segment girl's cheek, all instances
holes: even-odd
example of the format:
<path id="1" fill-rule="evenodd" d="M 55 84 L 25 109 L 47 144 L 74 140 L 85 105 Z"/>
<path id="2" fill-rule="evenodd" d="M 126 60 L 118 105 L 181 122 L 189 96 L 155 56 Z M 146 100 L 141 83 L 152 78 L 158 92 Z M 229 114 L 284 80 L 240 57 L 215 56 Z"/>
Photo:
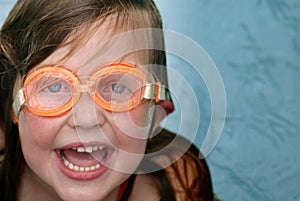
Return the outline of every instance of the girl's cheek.
<path id="1" fill-rule="evenodd" d="M 122 144 L 134 143 L 140 140 L 144 140 L 148 139 L 150 130 L 151 128 L 151 114 L 149 114 L 149 110 L 145 107 L 139 107 L 135 109 L 134 110 L 121 113 L 115 113 L 112 118 L 114 130 L 115 133 L 119 133 L 118 138 L 119 138 L 119 142 Z"/>
<path id="2" fill-rule="evenodd" d="M 131 116 L 134 121 L 139 126 L 144 127 L 146 126 L 152 121 L 154 113 L 154 105 L 149 101 L 142 103 L 141 105 L 131 112 Z"/>
<path id="3" fill-rule="evenodd" d="M 55 138 L 58 132 L 59 127 L 57 122 L 54 119 L 42 117 L 37 116 L 28 111 L 25 111 L 20 113 L 19 120 L 19 132 L 21 140 L 25 141 L 31 141 L 31 144 L 35 144 L 37 146 L 45 148 L 51 146 L 51 145 Z"/>
<path id="4" fill-rule="evenodd" d="M 119 143 L 119 148 L 128 153 L 140 154 L 144 154 L 146 146 L 147 140 L 149 136 L 151 125 L 151 121 L 149 121 L 150 117 L 149 116 L 149 107 L 139 107 L 131 111 L 115 115 L 115 121 L 114 130 L 117 135 L 118 140 L 120 144 Z"/>

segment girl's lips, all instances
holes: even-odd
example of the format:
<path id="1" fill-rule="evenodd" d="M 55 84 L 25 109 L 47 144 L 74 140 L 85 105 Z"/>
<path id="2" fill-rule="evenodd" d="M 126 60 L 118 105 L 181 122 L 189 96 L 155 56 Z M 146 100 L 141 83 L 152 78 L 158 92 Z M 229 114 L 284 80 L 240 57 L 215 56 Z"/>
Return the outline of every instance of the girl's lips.
<path id="1" fill-rule="evenodd" d="M 109 162 L 112 155 L 114 151 L 114 149 L 105 145 L 106 144 L 96 145 L 95 144 L 88 146 L 83 146 L 79 143 L 68 145 L 56 150 L 56 154 L 59 168 L 62 173 L 70 178 L 77 180 L 90 180 L 95 179 L 99 177 L 107 171 Z"/>

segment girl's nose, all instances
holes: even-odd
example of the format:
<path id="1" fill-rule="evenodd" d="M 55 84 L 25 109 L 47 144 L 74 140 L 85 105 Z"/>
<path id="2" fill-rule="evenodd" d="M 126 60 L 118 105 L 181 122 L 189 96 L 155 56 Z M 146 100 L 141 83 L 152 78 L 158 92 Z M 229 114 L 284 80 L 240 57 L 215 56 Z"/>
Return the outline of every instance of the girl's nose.
<path id="1" fill-rule="evenodd" d="M 105 122 L 104 110 L 98 106 L 88 94 L 89 93 L 82 93 L 81 97 L 79 99 L 76 104 L 75 104 L 71 110 L 71 115 L 68 121 L 68 124 L 72 127 L 91 128 L 95 127 L 102 126 Z"/>

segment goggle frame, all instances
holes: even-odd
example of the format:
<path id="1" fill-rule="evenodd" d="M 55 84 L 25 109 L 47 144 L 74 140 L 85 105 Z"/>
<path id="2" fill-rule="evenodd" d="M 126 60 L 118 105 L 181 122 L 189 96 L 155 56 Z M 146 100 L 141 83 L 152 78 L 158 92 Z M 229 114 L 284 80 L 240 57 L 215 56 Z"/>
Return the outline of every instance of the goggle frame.
<path id="1" fill-rule="evenodd" d="M 50 117 L 59 116 L 64 114 L 71 110 L 77 102 L 81 96 L 81 94 L 87 92 L 98 106 L 108 111 L 115 112 L 122 112 L 131 110 L 135 108 L 139 105 L 145 100 L 153 100 L 157 103 L 160 101 L 171 100 L 170 95 L 168 90 L 165 86 L 160 84 L 160 82 L 147 83 L 146 74 L 136 66 L 128 63 L 122 62 L 115 62 L 109 64 L 103 65 L 96 71 L 90 77 L 85 84 L 80 84 L 79 80 L 76 74 L 70 70 L 64 67 L 58 66 L 46 66 L 42 67 L 31 73 L 25 78 L 24 84 L 22 88 L 18 90 L 15 98 L 13 102 L 13 106 L 14 120 L 17 121 L 20 109 L 21 110 L 25 105 L 29 111 L 39 116 Z M 28 96 L 26 89 L 27 85 L 33 81 L 38 76 L 43 73 L 49 71 L 55 74 L 63 73 L 64 75 L 68 75 L 68 81 L 72 87 L 72 96 L 66 103 L 59 107 L 48 110 L 42 110 L 34 108 L 27 104 Z M 111 73 L 111 72 L 115 72 L 132 73 L 139 78 L 143 82 L 142 91 L 142 95 L 140 100 L 134 100 L 132 105 L 131 103 L 128 108 L 128 104 L 123 105 L 118 107 L 110 102 L 104 100 L 99 94 L 100 93 L 95 93 L 94 84 L 95 86 L 95 81 L 99 76 Z"/>

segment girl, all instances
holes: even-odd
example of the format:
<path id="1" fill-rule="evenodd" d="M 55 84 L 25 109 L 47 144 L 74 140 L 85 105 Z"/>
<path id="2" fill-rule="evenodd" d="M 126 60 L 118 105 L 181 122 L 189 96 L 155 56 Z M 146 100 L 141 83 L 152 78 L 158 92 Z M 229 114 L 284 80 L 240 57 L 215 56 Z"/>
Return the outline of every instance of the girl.
<path id="1" fill-rule="evenodd" d="M 164 117 L 174 109 L 167 89 L 166 60 L 164 51 L 161 18 L 152 0 L 38 0 L 23 0 L 16 3 L 1 30 L 0 41 L 1 119 L 1 127 L 5 135 L 5 157 L 1 166 L 0 189 L 1 200 L 165 200 L 213 200 L 210 176 L 205 161 L 198 159 L 199 153 L 193 144 L 187 151 L 190 143 L 182 138 L 158 127 Z"/>

